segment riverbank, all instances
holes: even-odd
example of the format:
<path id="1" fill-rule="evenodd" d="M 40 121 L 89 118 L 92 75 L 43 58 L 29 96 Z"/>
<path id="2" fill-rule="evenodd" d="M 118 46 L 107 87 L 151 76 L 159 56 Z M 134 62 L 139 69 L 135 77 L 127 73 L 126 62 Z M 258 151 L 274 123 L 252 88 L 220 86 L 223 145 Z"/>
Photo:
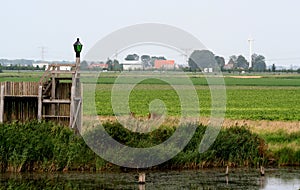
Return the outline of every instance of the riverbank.
<path id="1" fill-rule="evenodd" d="M 74 170 L 79 171 L 118 170 L 122 168 L 109 163 L 98 156 L 86 145 L 83 138 L 79 135 L 75 135 L 73 131 L 65 127 L 58 126 L 52 123 L 46 123 L 30 122 L 23 124 L 19 123 L 5 124 L 0 124 L 0 168 L 2 172 L 12 171 L 13 172 L 36 171 L 50 172 L 59 171 L 69 171 Z M 222 129 L 213 145 L 205 153 L 201 154 L 198 151 L 201 140 L 205 131 L 206 127 L 202 125 L 198 125 L 194 135 L 186 147 L 176 156 L 172 159 L 160 165 L 149 169 L 185 169 L 211 167 L 222 167 L 228 165 L 234 167 L 257 167 L 260 165 L 268 166 L 289 165 L 299 165 L 300 161 L 300 150 L 287 146 L 278 147 L 275 151 L 270 150 L 269 145 L 289 143 L 298 143 L 300 136 L 300 132 L 290 133 L 287 137 L 284 132 L 278 133 L 273 133 L 260 135 L 250 131 L 249 128 L 236 126 Z M 134 133 L 126 129 L 117 123 L 106 123 L 104 126 L 107 132 L 115 139 L 121 143 L 133 147 L 150 147 L 159 144 L 169 138 L 177 128 L 171 127 L 162 127 L 146 134 Z M 91 135 L 96 138 L 99 133 L 92 131 L 84 135 Z"/>

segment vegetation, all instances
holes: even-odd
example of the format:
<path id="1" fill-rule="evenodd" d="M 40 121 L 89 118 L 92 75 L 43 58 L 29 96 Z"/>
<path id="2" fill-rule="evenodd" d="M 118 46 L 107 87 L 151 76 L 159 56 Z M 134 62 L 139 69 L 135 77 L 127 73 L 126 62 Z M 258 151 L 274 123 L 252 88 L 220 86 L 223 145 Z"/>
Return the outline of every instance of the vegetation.
<path id="1" fill-rule="evenodd" d="M 51 123 L 44 123 L 33 122 L 24 124 L 18 123 L 0 124 L 0 170 L 5 171 L 18 171 L 37 170 L 48 171 L 100 169 L 108 168 L 112 166 L 97 156 L 88 148 L 81 137 L 76 135 L 70 130 Z M 187 147 L 174 158 L 158 167 L 162 168 L 185 167 L 189 168 L 196 167 L 223 166 L 228 164 L 238 166 L 265 164 L 271 160 L 274 165 L 300 165 L 300 132 L 288 133 L 284 130 L 280 131 L 253 134 L 246 128 L 231 128 L 222 130 L 213 146 L 202 155 L 197 152 L 199 143 L 205 130 L 205 126 L 198 126 L 196 133 Z M 296 75 L 281 75 L 262 75 L 262 78 L 236 78 L 225 75 L 227 101 L 226 118 L 234 119 L 300 121 L 300 76 Z M 147 79 L 136 85 L 130 96 L 129 103 L 131 111 L 138 116 L 148 116 L 150 102 L 156 99 L 160 99 L 165 103 L 169 116 L 180 116 L 180 104 L 178 95 L 171 86 L 158 79 Z M 136 147 L 148 147 L 163 141 L 174 132 L 173 126 L 163 127 L 148 134 L 137 134 L 124 129 L 120 124 L 108 123 L 104 125 L 114 138 L 125 144 Z M 99 115 L 112 116 L 113 112 L 111 108 L 111 90 L 118 74 L 114 73 L 101 74 L 96 89 L 96 99 L 97 111 Z M 201 116 L 210 116 L 210 91 L 206 80 L 203 76 L 195 74 L 188 74 L 195 87 L 200 100 Z M 5 72 L 0 75 L 0 81 L 15 79 L 17 81 L 38 81 L 41 75 L 39 72 L 27 74 L 9 73 Z M 129 77 L 124 83 L 133 83 Z M 178 80 L 178 85 L 185 86 Z"/>
<path id="2" fill-rule="evenodd" d="M 268 142 L 268 146 L 271 151 L 272 149 L 273 155 L 276 159 L 279 165 L 299 165 L 300 163 L 300 131 L 296 132 L 288 133 L 282 129 L 274 132 L 265 132 L 260 134 L 260 136 Z"/>
<path id="3" fill-rule="evenodd" d="M 226 118 L 237 119 L 266 120 L 296 121 L 300 119 L 300 88 L 292 87 L 279 87 L 275 88 L 271 87 L 236 87 L 232 86 L 226 88 L 227 97 L 226 114 Z M 170 85 L 151 85 L 151 89 L 148 84 L 141 84 L 136 86 L 130 95 L 129 103 L 131 111 L 140 116 L 146 116 L 149 112 L 149 103 L 156 99 L 160 99 L 165 103 L 167 110 L 169 116 L 180 116 L 181 110 L 179 98 Z M 96 89 L 96 95 L 95 100 L 96 102 L 98 115 L 102 115 L 109 116 L 113 115 L 113 111 L 111 107 L 111 91 L 112 85 L 98 85 Z M 196 87 L 199 98 L 201 116 L 210 116 L 210 103 L 211 99 L 210 95 L 210 91 L 208 87 Z"/>
<path id="4" fill-rule="evenodd" d="M 48 123 L 29 122 L 25 124 L 16 123 L 8 124 L 2 124 L 0 127 L 0 161 L 1 171 L 15 171 L 19 172 L 26 171 L 49 171 L 74 170 L 90 170 L 107 168 L 109 165 L 106 161 L 95 155 L 87 146 L 82 138 L 67 128 Z M 199 145 L 206 128 L 200 125 L 197 129 L 192 139 L 182 152 L 171 160 L 161 165 L 159 168 L 189 167 L 201 167 L 231 165 L 238 166 L 255 165 L 264 162 L 267 158 L 267 154 L 264 141 L 255 134 L 250 133 L 248 129 L 236 127 L 222 130 L 214 144 L 208 151 L 203 154 L 198 153 Z M 113 138 L 126 145 L 134 147 L 149 147 L 161 143 L 171 136 L 176 129 L 171 127 L 162 127 L 146 134 L 135 133 L 128 130 L 117 123 L 106 123 L 104 126 L 106 130 Z M 84 134 L 90 137 L 96 137 L 100 134 L 97 130 Z"/>
<path id="5" fill-rule="evenodd" d="M 89 150 L 82 139 L 74 134 L 75 133 L 67 128 L 58 126 L 51 123 L 46 123 L 30 122 L 23 124 L 18 123 L 4 124 L 0 124 L 0 167 L 1 171 L 17 171 L 17 172 L 34 170 L 53 171 L 61 170 L 71 168 L 78 168 L 85 167 L 94 156 L 93 152 Z"/>

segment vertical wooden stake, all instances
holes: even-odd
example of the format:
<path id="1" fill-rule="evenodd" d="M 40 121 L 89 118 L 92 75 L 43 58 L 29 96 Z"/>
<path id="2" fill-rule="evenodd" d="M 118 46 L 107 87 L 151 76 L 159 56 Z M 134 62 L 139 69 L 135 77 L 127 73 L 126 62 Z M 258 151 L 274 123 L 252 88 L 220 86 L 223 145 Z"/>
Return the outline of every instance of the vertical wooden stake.
<path id="1" fill-rule="evenodd" d="M 226 169 L 225 175 L 229 175 L 229 166 L 227 166 Z"/>
<path id="2" fill-rule="evenodd" d="M 0 102 L 0 123 L 3 123 L 4 115 L 4 85 L 1 86 Z"/>
<path id="3" fill-rule="evenodd" d="M 264 176 L 265 174 L 264 167 L 262 165 L 260 168 L 260 172 L 261 176 Z"/>
<path id="4" fill-rule="evenodd" d="M 145 184 L 145 173 L 139 173 L 139 179 L 138 183 L 141 184 Z"/>
<path id="5" fill-rule="evenodd" d="M 42 116 L 42 88 L 44 87 L 40 86 L 39 85 L 38 92 L 38 121 L 41 122 Z"/>
<path id="6" fill-rule="evenodd" d="M 74 113 L 75 105 L 74 106 L 75 101 L 74 103 L 75 99 L 74 101 L 75 95 L 75 86 L 72 85 L 71 90 L 71 96 L 70 111 L 70 121 L 69 125 L 71 128 L 73 123 L 74 117 Z"/>
<path id="7" fill-rule="evenodd" d="M 56 95 L 55 92 L 56 94 L 56 87 L 55 74 L 52 74 L 52 83 L 51 96 L 51 100 L 54 100 Z M 51 104 L 51 113 L 52 115 L 56 115 L 55 110 L 56 105 L 55 104 Z"/>

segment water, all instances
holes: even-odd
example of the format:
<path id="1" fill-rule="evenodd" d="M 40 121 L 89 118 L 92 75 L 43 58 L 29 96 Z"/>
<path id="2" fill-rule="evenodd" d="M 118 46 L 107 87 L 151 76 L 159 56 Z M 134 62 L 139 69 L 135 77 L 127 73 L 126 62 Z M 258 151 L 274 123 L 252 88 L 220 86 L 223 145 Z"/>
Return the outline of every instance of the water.
<path id="1" fill-rule="evenodd" d="M 258 169 L 229 169 L 229 176 L 224 175 L 225 169 L 184 170 L 178 171 L 146 171 L 146 185 L 140 185 L 137 183 L 138 179 L 138 172 L 94 172 L 96 173 L 84 172 L 52 173 L 51 174 L 41 173 L 32 173 L 16 174 L 10 173 L 0 174 L 0 189 L 77 189 L 252 189 L 282 189 L 286 190 L 293 189 L 300 190 L 300 168 L 285 168 L 281 169 L 266 169 L 265 176 L 261 177 L 259 173 Z"/>

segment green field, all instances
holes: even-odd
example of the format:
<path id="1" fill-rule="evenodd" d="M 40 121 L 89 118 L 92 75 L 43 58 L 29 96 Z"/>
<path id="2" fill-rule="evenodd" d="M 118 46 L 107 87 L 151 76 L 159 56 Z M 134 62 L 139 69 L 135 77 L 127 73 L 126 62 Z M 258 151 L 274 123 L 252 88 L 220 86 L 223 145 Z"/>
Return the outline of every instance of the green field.
<path id="1" fill-rule="evenodd" d="M 265 75 L 260 78 L 233 78 L 230 76 L 225 76 L 224 79 L 226 86 L 226 95 L 227 99 L 226 106 L 226 118 L 235 119 L 263 120 L 296 121 L 300 121 L 300 76 L 296 75 Z M 172 86 L 163 81 L 156 78 L 157 79 L 148 79 L 139 83 L 130 94 L 130 110 L 137 115 L 144 116 L 149 113 L 149 103 L 156 99 L 162 100 L 166 105 L 169 116 L 180 116 L 181 110 L 179 98 Z M 115 75 L 102 75 L 98 80 L 98 84 L 96 90 L 96 97 L 97 111 L 98 115 L 103 115 L 108 116 L 113 115 L 113 111 L 111 107 L 111 91 L 116 79 Z M 199 97 L 200 110 L 201 116 L 206 117 L 210 115 L 211 109 L 211 95 L 209 87 L 206 82 L 206 78 L 201 75 L 200 76 L 190 75 L 192 81 Z M 129 77 L 122 83 L 135 83 L 133 78 Z M 178 78 L 177 86 L 184 86 Z"/>
<path id="2" fill-rule="evenodd" d="M 240 75 L 224 75 L 224 79 L 226 86 L 226 95 L 227 97 L 225 118 L 236 119 L 263 120 L 296 121 L 300 121 L 300 74 L 283 74 L 279 75 L 257 73 L 253 76 L 260 76 L 261 78 L 234 78 Z M 140 82 L 130 94 L 130 110 L 139 116 L 146 116 L 149 112 L 149 103 L 156 99 L 160 99 L 165 103 L 168 116 L 181 116 L 181 104 L 178 96 L 173 88 L 168 84 L 159 78 L 163 79 L 164 73 L 154 73 L 155 77 Z M 116 80 L 119 73 L 100 73 L 97 81 L 97 85 L 95 95 L 98 115 L 110 116 L 114 115 L 111 105 L 111 90 Z M 208 87 L 206 78 L 202 74 L 187 73 L 195 88 L 199 97 L 200 110 L 201 116 L 206 117 L 210 115 L 211 107 L 211 96 L 209 87 Z M 0 82 L 5 81 L 38 81 L 43 72 L 6 72 L 0 74 Z M 129 84 L 135 83 L 135 80 L 142 76 L 140 71 L 139 75 L 129 75 L 126 80 L 122 80 L 118 83 Z M 184 88 L 185 82 L 179 77 L 174 80 L 174 84 Z M 90 78 L 83 75 L 82 80 L 87 83 L 93 82 Z"/>
<path id="3" fill-rule="evenodd" d="M 240 121 L 248 120 L 260 123 L 259 125 L 251 125 L 249 129 L 260 138 L 264 139 L 267 144 L 266 151 L 267 157 L 275 160 L 276 164 L 283 165 L 288 164 L 295 165 L 299 164 L 300 146 L 300 140 L 299 125 L 293 128 L 289 127 L 291 123 L 299 123 L 300 119 L 300 74 L 282 75 L 265 74 L 258 78 L 233 78 L 240 75 L 225 75 L 224 79 L 226 86 L 226 111 L 225 118 L 229 120 Z M 145 80 L 137 84 L 130 93 L 129 100 L 130 111 L 135 113 L 137 117 L 146 117 L 149 112 L 149 104 L 154 100 L 159 99 L 166 105 L 168 117 L 179 118 L 181 114 L 181 103 L 178 95 L 172 86 L 163 81 L 163 75 L 161 79 L 157 77 Z M 97 114 L 109 118 L 114 115 L 111 105 L 112 88 L 115 84 L 122 90 L 123 85 L 130 84 L 135 84 L 135 80 L 142 76 L 138 75 L 129 77 L 116 83 L 118 73 L 106 73 L 100 75 L 96 82 L 95 95 L 95 101 L 97 109 Z M 188 75 L 192 82 L 199 99 L 201 117 L 209 117 L 211 109 L 211 92 L 206 79 L 203 75 L 198 75 L 189 73 Z M 38 81 L 43 72 L 38 72 L 16 73 L 0 73 L 0 82 L 5 81 Z M 181 153 L 174 162 L 180 165 L 181 161 L 187 158 L 186 163 L 194 163 L 194 158 Z M 186 83 L 179 77 L 175 79 L 175 86 L 185 91 Z M 87 77 L 82 77 L 85 86 L 92 86 L 93 79 Z M 225 155 L 214 155 L 213 160 Z M 220 137 L 220 142 L 224 141 L 225 136 Z M 117 127 L 119 124 L 114 123 L 112 127 Z M 14 160 L 17 154 L 11 155 Z M 84 95 L 88 91 L 85 87 Z M 87 100 L 84 105 L 88 104 Z M 220 152 L 224 152 L 223 148 Z M 63 160 L 65 165 L 66 160 Z M 219 85 L 217 82 L 215 86 Z"/>
<path id="4" fill-rule="evenodd" d="M 238 87 L 230 86 L 226 88 L 227 101 L 226 110 L 226 118 L 237 119 L 268 120 L 291 120 L 296 121 L 300 119 L 300 88 L 292 87 Z M 168 111 L 168 115 L 173 116 L 179 116 L 181 113 L 180 101 L 175 91 L 168 85 L 152 85 L 142 84 L 136 86 L 130 95 L 130 105 L 131 111 L 141 116 L 146 116 L 149 112 L 149 103 L 155 99 L 161 99 L 165 104 Z M 111 107 L 111 91 L 112 85 L 102 84 L 104 85 L 98 85 L 96 89 L 96 100 L 98 115 L 113 115 L 113 111 Z M 200 108 L 200 112 L 202 116 L 210 116 L 211 101 L 209 88 L 205 86 L 196 87 L 199 98 Z"/>

